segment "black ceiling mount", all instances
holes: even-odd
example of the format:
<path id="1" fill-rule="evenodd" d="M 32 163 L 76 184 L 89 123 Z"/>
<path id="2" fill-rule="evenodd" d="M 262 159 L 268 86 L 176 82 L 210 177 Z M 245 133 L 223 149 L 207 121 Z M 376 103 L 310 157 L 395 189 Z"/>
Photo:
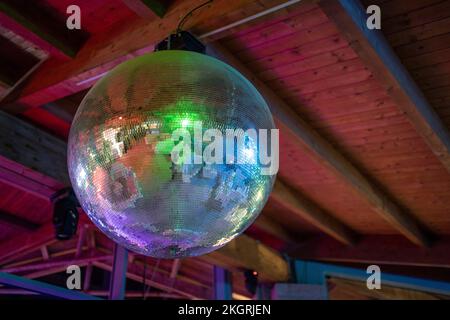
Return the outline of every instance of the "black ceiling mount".
<path id="1" fill-rule="evenodd" d="M 189 18 L 192 17 L 193 13 L 213 2 L 213 0 L 208 0 L 194 8 L 186 14 L 184 16 L 180 21 L 175 32 L 159 43 L 155 47 L 154 51 L 171 50 L 180 50 L 191 51 L 200 53 L 205 54 L 206 50 L 205 46 L 194 36 L 190 33 L 183 30 L 184 25 Z"/>
<path id="2" fill-rule="evenodd" d="M 206 49 L 204 45 L 194 36 L 190 33 L 186 31 L 179 31 L 179 32 L 172 34 L 167 38 L 157 44 L 154 51 L 171 50 L 180 50 L 191 51 L 200 53 L 204 54 Z"/>
<path id="3" fill-rule="evenodd" d="M 59 240 L 67 240 L 72 238 L 76 233 L 78 224 L 79 216 L 78 209 L 80 205 L 78 201 L 72 188 L 68 187 L 70 188 L 65 188 L 57 192 L 50 198 L 53 203 L 53 223 L 55 231 L 55 237 Z"/>

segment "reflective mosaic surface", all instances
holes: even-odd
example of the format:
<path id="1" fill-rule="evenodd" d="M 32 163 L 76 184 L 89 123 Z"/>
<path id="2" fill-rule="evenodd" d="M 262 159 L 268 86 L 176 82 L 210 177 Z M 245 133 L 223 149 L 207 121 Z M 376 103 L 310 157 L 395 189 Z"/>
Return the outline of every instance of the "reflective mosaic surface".
<path id="1" fill-rule="evenodd" d="M 183 51 L 161 51 L 136 58 L 117 67 L 95 85 L 84 98 L 76 114 L 69 137 L 68 164 L 72 184 L 82 207 L 96 225 L 111 239 L 133 251 L 150 256 L 164 258 L 175 258 L 201 255 L 219 248 L 241 233 L 254 221 L 266 202 L 276 176 L 262 175 L 260 165 L 251 162 L 245 163 L 202 164 L 173 163 L 171 156 L 174 144 L 172 134 L 178 127 L 193 131 L 194 123 L 201 121 L 204 130 L 214 128 L 223 131 L 227 129 L 274 128 L 273 120 L 265 102 L 255 88 L 236 71 L 224 63 L 204 55 Z M 258 157 L 258 142 L 246 136 L 242 157 Z"/>

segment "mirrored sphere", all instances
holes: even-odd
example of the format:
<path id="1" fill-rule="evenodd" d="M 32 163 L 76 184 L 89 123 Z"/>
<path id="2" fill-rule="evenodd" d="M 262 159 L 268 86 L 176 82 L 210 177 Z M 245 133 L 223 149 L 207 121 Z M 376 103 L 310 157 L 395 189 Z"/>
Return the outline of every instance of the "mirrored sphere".
<path id="1" fill-rule="evenodd" d="M 226 129 L 274 129 L 274 123 L 267 105 L 253 85 L 234 69 L 220 61 L 202 54 L 173 50 L 147 54 L 121 64 L 96 83 L 83 100 L 75 116 L 70 133 L 68 147 L 68 166 L 72 185 L 83 209 L 94 223 L 112 240 L 137 253 L 160 258 L 176 258 L 201 255 L 219 248 L 240 234 L 253 222 L 264 206 L 272 188 L 275 176 L 262 174 L 258 141 L 246 132 L 243 136 L 244 148 L 223 149 L 223 161 L 210 164 L 198 160 L 212 140 L 202 139 L 207 129 L 216 129 L 224 133 L 224 147 L 230 139 L 225 135 Z M 173 161 L 172 152 L 179 142 L 192 146 L 191 160 L 197 157 L 196 161 Z M 192 140 L 174 138 L 173 133 L 181 128 L 191 133 Z M 229 151 L 243 161 L 226 162 Z"/>

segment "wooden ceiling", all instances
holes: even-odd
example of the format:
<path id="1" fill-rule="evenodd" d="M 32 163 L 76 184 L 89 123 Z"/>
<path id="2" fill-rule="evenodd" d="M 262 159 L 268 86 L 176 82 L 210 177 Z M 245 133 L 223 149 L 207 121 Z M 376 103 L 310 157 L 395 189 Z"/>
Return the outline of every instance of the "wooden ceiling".
<path id="1" fill-rule="evenodd" d="M 450 111 L 450 0 L 385 0 L 363 1 L 362 5 L 377 4 L 382 8 L 381 37 L 404 67 L 403 73 L 417 83 L 418 100 L 413 97 L 402 82 L 392 76 L 397 71 L 380 59 L 382 55 L 358 29 L 346 11 L 335 0 L 305 1 L 203 39 L 212 54 L 233 65 L 254 83 L 270 105 L 280 131 L 280 168 L 275 189 L 260 218 L 247 232 L 247 237 L 219 253 L 202 259 L 184 259 L 176 279 L 182 296 L 206 297 L 211 293 L 211 264 L 222 264 L 234 270 L 245 268 L 260 269 L 264 277 L 273 281 L 286 280 L 284 260 L 279 252 L 302 258 L 326 261 L 364 263 L 377 262 L 404 266 L 403 273 L 408 274 L 408 266 L 421 266 L 425 275 L 430 267 L 450 268 L 450 151 L 449 147 Z M 48 170 L 42 156 L 50 148 L 43 140 L 63 148 L 77 107 L 87 91 L 103 74 L 122 61 L 152 51 L 154 45 L 175 29 L 181 17 L 203 1 L 160 1 L 165 12 L 156 14 L 151 9 L 137 10 L 141 4 L 139 0 L 87 1 L 40 0 L 37 9 L 54 18 L 44 23 L 22 7 L 23 1 L 7 1 L 0 8 L 0 33 L 0 93 L 5 95 L 0 108 L 11 115 L 2 114 L 0 147 L 0 266 L 7 268 L 47 262 L 76 252 L 77 240 L 59 245 L 48 234 L 51 212 L 48 196 L 62 186 L 66 177 L 64 152 L 55 152 L 52 163 L 58 163 L 58 170 Z M 237 1 L 216 0 L 188 19 L 186 28 L 199 36 L 285 2 L 281 0 Z M 53 26 L 67 17 L 65 10 L 68 4 L 78 4 L 82 12 L 82 28 L 71 41 Z M 160 278 L 151 281 L 161 293 L 174 285 L 170 277 L 172 262 L 166 261 L 156 268 Z M 92 247 L 107 255 L 113 244 L 87 222 L 87 227 L 96 239 Z M 136 257 L 130 276 L 134 282 L 142 272 L 144 257 Z M 255 248 L 260 256 L 253 259 L 240 256 L 237 245 Z M 236 294 L 247 295 L 241 273 L 236 273 Z M 108 260 L 84 263 L 88 268 L 109 269 Z M 37 234 L 22 244 L 15 240 L 30 232 Z M 337 287 L 358 287 L 354 284 L 336 280 Z M 24 18 L 18 22 L 10 12 L 22 12 Z M 148 271 L 158 262 L 148 258 Z M 18 242 L 17 255 L 9 253 Z M 279 262 L 280 269 L 268 267 Z M 270 246 L 272 256 L 265 253 Z"/>

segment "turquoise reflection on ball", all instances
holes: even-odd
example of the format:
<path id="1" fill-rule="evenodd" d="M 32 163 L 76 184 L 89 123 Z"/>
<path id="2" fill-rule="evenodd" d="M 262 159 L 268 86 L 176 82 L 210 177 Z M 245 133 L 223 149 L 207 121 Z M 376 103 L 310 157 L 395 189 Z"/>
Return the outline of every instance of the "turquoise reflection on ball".
<path id="1" fill-rule="evenodd" d="M 271 191 L 275 176 L 262 174 L 260 162 L 227 163 L 225 158 L 229 150 L 225 150 L 223 163 L 208 164 L 185 161 L 174 163 L 171 153 L 176 142 L 171 134 L 181 127 L 194 135 L 195 124 L 202 123 L 202 134 L 208 129 L 216 129 L 223 133 L 228 129 L 274 129 L 274 123 L 266 103 L 252 84 L 233 68 L 211 57 L 187 51 L 161 51 L 139 57 L 121 64 L 110 72 L 93 87 L 84 98 L 76 114 L 70 132 L 68 148 L 68 168 L 73 188 L 83 208 L 90 218 L 109 238 L 135 252 L 157 258 L 176 258 L 201 255 L 219 248 L 243 232 L 256 218 L 265 204 Z M 245 147 L 231 152 L 246 152 L 241 157 L 259 157 L 258 142 L 250 136 L 245 136 Z M 192 157 L 200 155 L 192 145 Z M 200 150 L 204 150 L 206 143 L 202 141 Z"/>

